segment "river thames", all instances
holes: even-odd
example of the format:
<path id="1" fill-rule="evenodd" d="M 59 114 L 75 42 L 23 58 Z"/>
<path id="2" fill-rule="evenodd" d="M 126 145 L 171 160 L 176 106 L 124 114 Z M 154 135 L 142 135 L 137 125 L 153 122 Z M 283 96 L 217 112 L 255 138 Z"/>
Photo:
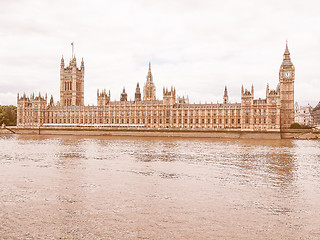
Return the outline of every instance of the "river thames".
<path id="1" fill-rule="evenodd" d="M 28 136 L 0 135 L 0 239 L 320 239 L 320 141 L 294 140 L 234 140 L 210 139 L 94 137 L 56 136 Z"/>

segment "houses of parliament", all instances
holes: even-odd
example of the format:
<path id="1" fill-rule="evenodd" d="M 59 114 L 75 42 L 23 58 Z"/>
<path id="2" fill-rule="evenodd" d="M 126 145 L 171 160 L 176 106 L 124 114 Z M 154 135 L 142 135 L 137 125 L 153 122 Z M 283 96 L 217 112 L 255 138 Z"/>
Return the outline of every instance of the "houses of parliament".
<path id="1" fill-rule="evenodd" d="M 85 69 L 83 58 L 79 68 L 74 55 L 67 67 L 62 56 L 60 67 L 60 101 L 54 103 L 53 96 L 49 100 L 46 95 L 34 95 L 28 96 L 24 94 L 17 97 L 17 127 L 52 127 L 57 126 L 64 127 L 96 127 L 107 128 L 111 127 L 159 129 L 196 129 L 219 130 L 233 129 L 259 131 L 277 131 L 288 128 L 294 121 L 294 91 L 295 69 L 290 57 L 287 43 L 279 73 L 279 83 L 276 89 L 271 90 L 267 84 L 265 99 L 255 99 L 253 85 L 250 90 L 241 88 L 241 103 L 229 103 L 227 87 L 225 88 L 222 103 L 189 103 L 188 97 L 177 97 L 175 88 L 163 88 L 163 100 L 156 97 L 156 89 L 150 64 L 142 92 L 138 82 L 135 91 L 134 100 L 128 100 L 124 88 L 118 101 L 111 101 L 111 92 L 104 90 L 97 90 L 97 106 L 84 106 L 84 73 Z"/>

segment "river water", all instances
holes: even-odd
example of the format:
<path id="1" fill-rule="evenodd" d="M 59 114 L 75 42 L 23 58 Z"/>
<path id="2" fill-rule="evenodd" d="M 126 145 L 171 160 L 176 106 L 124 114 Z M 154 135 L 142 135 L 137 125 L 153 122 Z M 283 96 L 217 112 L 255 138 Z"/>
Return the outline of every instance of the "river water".
<path id="1" fill-rule="evenodd" d="M 48 136 L 28 136 L 0 135 L 0 239 L 320 239 L 320 141 L 292 140 L 244 140 L 157 138 L 140 138 Z"/>

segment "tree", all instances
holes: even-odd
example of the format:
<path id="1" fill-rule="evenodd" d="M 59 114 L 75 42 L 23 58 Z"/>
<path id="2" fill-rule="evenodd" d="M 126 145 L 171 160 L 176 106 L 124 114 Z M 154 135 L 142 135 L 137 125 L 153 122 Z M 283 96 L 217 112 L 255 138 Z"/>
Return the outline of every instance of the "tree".
<path id="1" fill-rule="evenodd" d="M 298 123 L 293 123 L 292 125 L 291 123 L 290 129 L 300 129 L 303 127 Z"/>
<path id="2" fill-rule="evenodd" d="M 6 106 L 8 105 L 0 105 L 0 125 L 4 124 L 3 123 L 8 126 L 15 126 L 17 121 L 17 107 L 12 105 Z"/>

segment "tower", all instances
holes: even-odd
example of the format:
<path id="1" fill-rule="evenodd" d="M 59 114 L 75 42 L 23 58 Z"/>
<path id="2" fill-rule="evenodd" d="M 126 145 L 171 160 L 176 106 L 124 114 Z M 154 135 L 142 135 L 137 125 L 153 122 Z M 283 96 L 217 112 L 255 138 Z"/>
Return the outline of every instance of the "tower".
<path id="1" fill-rule="evenodd" d="M 120 96 L 120 101 L 127 101 L 127 93 L 125 92 L 125 88 L 123 88 L 123 91 Z"/>
<path id="2" fill-rule="evenodd" d="M 84 106 L 84 62 L 82 58 L 80 69 L 77 68 L 76 58 L 74 55 L 72 59 L 69 63 L 69 66 L 65 68 L 64 60 L 62 56 L 60 70 L 60 106 Z"/>
<path id="3" fill-rule="evenodd" d="M 294 86 L 295 72 L 295 68 L 292 62 L 291 63 L 290 53 L 288 49 L 288 43 L 286 43 L 286 47 L 283 58 L 283 61 L 281 65 L 279 73 L 280 95 L 280 127 L 281 129 L 285 129 L 289 128 L 292 123 L 294 123 Z"/>
<path id="4" fill-rule="evenodd" d="M 241 91 L 241 115 L 242 117 L 241 128 L 246 129 L 252 129 L 253 127 L 253 106 L 254 92 L 254 88 L 252 84 L 251 90 L 252 91 L 250 91 L 246 89 L 242 86 Z"/>
<path id="5" fill-rule="evenodd" d="M 171 87 L 171 90 L 168 90 L 168 88 L 163 88 L 163 103 L 166 105 L 174 105 L 176 102 L 176 91 L 174 87 Z"/>
<path id="6" fill-rule="evenodd" d="M 110 93 L 110 89 L 108 94 L 106 91 L 106 89 L 102 90 L 100 94 L 99 88 L 97 91 L 97 106 L 103 107 L 104 106 L 105 106 L 110 103 L 111 94 Z"/>
<path id="7" fill-rule="evenodd" d="M 139 84 L 138 82 L 137 85 L 135 93 L 135 101 L 141 101 L 141 96 Z"/>
<path id="8" fill-rule="evenodd" d="M 151 71 L 151 65 L 149 61 L 149 69 L 147 77 L 147 80 L 144 87 L 144 91 L 143 100 L 148 101 L 156 100 L 155 89 L 155 87 L 153 81 L 153 77 Z"/>
<path id="9" fill-rule="evenodd" d="M 224 104 L 227 104 L 228 102 L 228 93 L 226 85 L 225 87 L 223 99 Z"/>

